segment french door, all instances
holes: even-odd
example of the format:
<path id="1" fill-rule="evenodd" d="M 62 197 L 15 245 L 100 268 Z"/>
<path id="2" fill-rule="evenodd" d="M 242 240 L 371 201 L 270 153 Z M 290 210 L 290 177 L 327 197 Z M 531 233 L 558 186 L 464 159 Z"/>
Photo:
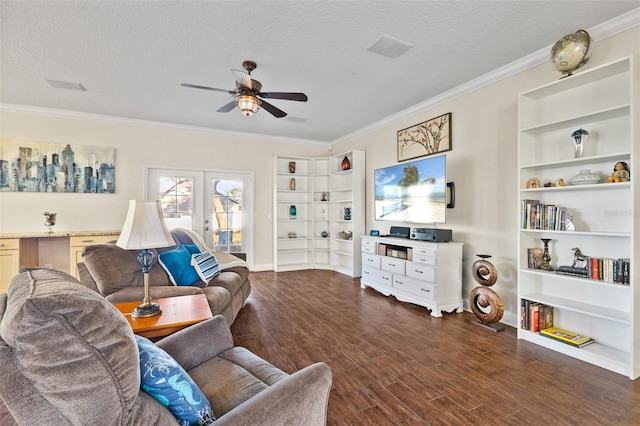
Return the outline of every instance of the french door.
<path id="1" fill-rule="evenodd" d="M 247 262 L 252 266 L 253 254 L 252 250 L 253 232 L 253 172 L 206 171 L 157 168 L 148 168 L 146 198 L 160 200 L 168 228 L 181 227 L 192 229 L 201 235 L 209 247 L 215 250 L 229 252 L 246 258 Z"/>

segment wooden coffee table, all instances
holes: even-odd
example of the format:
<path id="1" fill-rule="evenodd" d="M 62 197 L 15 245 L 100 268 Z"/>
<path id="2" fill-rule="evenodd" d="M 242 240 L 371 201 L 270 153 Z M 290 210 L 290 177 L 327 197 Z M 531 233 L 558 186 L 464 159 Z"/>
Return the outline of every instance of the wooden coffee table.
<path id="1" fill-rule="evenodd" d="M 136 306 L 140 305 L 141 301 L 118 303 L 114 305 L 125 317 L 131 326 L 135 334 L 151 339 L 167 336 L 190 325 L 212 318 L 212 314 L 205 295 L 203 294 L 192 295 L 153 299 L 152 301 L 159 304 L 162 309 L 161 314 L 152 317 L 144 318 L 134 318 L 131 315 Z"/>

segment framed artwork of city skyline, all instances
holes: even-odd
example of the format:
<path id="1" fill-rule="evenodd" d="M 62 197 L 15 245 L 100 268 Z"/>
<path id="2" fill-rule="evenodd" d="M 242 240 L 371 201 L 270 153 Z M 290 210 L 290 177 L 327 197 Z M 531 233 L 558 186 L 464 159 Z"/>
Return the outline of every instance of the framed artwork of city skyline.
<path id="1" fill-rule="evenodd" d="M 76 193 L 115 193 L 115 148 L 106 147 L 38 141 L 30 141 L 2 138 L 0 142 L 0 192 L 53 192 Z"/>

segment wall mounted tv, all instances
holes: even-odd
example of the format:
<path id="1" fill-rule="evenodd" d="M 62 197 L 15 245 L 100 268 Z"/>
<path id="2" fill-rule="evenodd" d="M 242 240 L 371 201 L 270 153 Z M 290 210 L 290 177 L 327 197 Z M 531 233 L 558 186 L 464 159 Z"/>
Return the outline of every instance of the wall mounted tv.
<path id="1" fill-rule="evenodd" d="M 375 192 L 374 208 L 375 212 L 375 220 L 428 224 L 445 223 L 447 206 L 446 157 L 444 155 L 405 163 L 374 170 Z"/>

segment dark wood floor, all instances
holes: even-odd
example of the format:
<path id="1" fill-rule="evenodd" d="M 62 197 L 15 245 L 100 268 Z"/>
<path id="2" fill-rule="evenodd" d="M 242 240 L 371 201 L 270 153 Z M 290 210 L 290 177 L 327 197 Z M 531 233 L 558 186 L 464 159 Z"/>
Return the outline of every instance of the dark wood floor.
<path id="1" fill-rule="evenodd" d="M 471 324 L 475 318 L 472 313 L 448 314 L 439 319 L 431 317 L 426 309 L 383 296 L 370 289 L 362 290 L 358 280 L 330 271 L 301 271 L 282 273 L 264 272 L 252 273 L 253 292 L 232 328 L 236 344 L 244 346 L 290 373 L 317 361 L 324 361 L 332 368 L 334 379 L 328 407 L 328 425 L 640 425 L 640 379 L 632 381 L 625 377 L 517 339 L 515 329 L 508 327 L 505 332 L 495 333 Z"/>
<path id="2" fill-rule="evenodd" d="M 331 271 L 301 271 L 284 273 L 264 272 L 251 274 L 253 292 L 232 327 L 236 344 L 246 347 L 290 374 L 316 361 L 328 362 L 334 377 L 328 411 L 328 425 L 636 425 L 640 423 L 640 379 L 635 381 L 515 338 L 515 330 L 508 327 L 505 332 L 494 333 L 471 324 L 475 317 L 471 313 L 449 314 L 439 319 L 431 317 L 426 309 L 383 296 L 370 289 L 361 290 L 359 281 Z M 14 424 L 4 407 L 0 406 L 0 426 Z"/>

